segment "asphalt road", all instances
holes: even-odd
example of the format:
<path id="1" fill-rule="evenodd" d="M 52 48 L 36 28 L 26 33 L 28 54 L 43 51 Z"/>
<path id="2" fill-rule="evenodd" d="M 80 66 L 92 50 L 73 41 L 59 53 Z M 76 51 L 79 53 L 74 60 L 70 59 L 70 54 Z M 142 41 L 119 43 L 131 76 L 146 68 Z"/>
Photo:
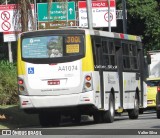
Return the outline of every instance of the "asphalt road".
<path id="1" fill-rule="evenodd" d="M 104 138 L 108 137 L 113 138 L 156 138 L 160 137 L 160 119 L 157 119 L 155 111 L 147 111 L 140 115 L 138 119 L 134 120 L 129 119 L 127 113 L 122 114 L 121 116 L 117 116 L 115 117 L 115 121 L 112 123 L 107 123 L 95 124 L 92 117 L 86 118 L 88 117 L 82 117 L 83 122 L 82 120 L 81 124 L 74 124 L 68 121 L 64 120 L 62 124 L 58 127 L 49 127 L 45 128 L 40 126 L 33 126 L 25 128 L 20 128 L 14 131 L 28 132 L 31 134 L 31 131 L 38 132 L 42 133 L 43 137 L 60 138 Z M 16 138 L 18 136 L 11 136 Z M 16 134 L 15 132 L 12 134 Z M 26 136 L 21 136 L 24 137 Z"/>
<path id="2" fill-rule="evenodd" d="M 68 122 L 62 123 L 59 127 L 55 127 L 43 128 L 39 126 L 35 127 L 37 129 L 42 129 L 42 130 L 44 134 L 59 135 L 66 135 L 64 136 L 71 135 L 90 135 L 94 136 L 101 135 L 140 135 L 160 135 L 160 119 L 157 119 L 156 114 L 156 112 L 154 111 L 149 110 L 149 111 L 144 112 L 144 114 L 140 114 L 138 119 L 134 120 L 129 119 L 128 115 L 127 113 L 123 113 L 121 116 L 117 116 L 115 117 L 115 121 L 112 123 L 105 123 L 95 124 L 92 117 L 86 118 L 87 117 L 82 117 L 83 122 L 82 120 L 81 124 L 74 124 L 70 122 Z"/>

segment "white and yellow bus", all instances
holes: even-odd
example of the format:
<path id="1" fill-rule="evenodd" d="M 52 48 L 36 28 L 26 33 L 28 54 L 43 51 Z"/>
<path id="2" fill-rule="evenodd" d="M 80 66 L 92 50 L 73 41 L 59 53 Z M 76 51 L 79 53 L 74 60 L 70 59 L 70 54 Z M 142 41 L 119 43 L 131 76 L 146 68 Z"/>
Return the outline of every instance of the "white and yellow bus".
<path id="1" fill-rule="evenodd" d="M 58 125 L 60 122 L 62 114 L 63 115 L 71 116 L 78 123 L 81 119 L 81 115 L 93 115 L 94 120 L 96 123 L 103 122 L 113 122 L 114 120 L 115 112 L 119 112 L 127 111 L 130 119 L 137 119 L 139 114 L 139 109 L 147 107 L 146 92 L 146 85 L 144 81 L 144 68 L 143 66 L 144 62 L 143 49 L 140 37 L 129 35 L 95 30 L 68 28 L 61 28 L 63 29 L 47 30 L 41 30 L 30 32 L 24 32 L 19 36 L 18 45 L 18 88 L 21 108 L 28 113 L 38 113 L 40 122 L 42 126 L 53 125 Z"/>

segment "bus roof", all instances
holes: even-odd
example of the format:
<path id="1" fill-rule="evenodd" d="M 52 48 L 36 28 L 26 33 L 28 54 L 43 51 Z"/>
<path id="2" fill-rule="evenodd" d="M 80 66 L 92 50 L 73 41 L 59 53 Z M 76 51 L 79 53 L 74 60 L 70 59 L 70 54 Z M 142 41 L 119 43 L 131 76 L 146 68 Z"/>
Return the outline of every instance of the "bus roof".
<path id="1" fill-rule="evenodd" d="M 104 31 L 90 30 L 90 34 L 95 35 L 105 36 L 113 38 L 122 39 L 128 40 L 139 41 L 141 42 L 141 38 L 138 36 L 126 34 L 120 33 L 110 32 Z"/>
<path id="2" fill-rule="evenodd" d="M 60 27 L 62 28 L 54 29 L 39 30 L 35 30 L 38 31 L 44 31 L 49 30 L 47 31 L 52 30 L 63 30 L 61 29 L 68 30 L 68 29 L 75 30 L 84 30 L 86 34 L 101 36 L 113 38 L 122 39 L 136 41 L 140 41 L 141 43 L 141 38 L 139 36 L 126 34 L 120 33 L 110 32 L 106 31 L 96 30 L 92 29 L 94 30 L 84 28 L 80 28 L 68 27 Z M 26 33 L 28 32 L 24 32 L 22 33 Z M 33 30 L 32 32 L 34 32 Z"/>
<path id="3" fill-rule="evenodd" d="M 131 40 L 136 41 L 140 41 L 141 43 L 141 38 L 139 36 L 126 34 L 120 33 L 110 32 L 106 31 L 96 30 L 92 29 L 94 30 L 82 28 L 67 27 L 63 27 L 64 30 L 66 28 L 71 29 L 76 29 L 85 30 L 86 34 L 96 35 L 108 37 L 120 39 Z"/>

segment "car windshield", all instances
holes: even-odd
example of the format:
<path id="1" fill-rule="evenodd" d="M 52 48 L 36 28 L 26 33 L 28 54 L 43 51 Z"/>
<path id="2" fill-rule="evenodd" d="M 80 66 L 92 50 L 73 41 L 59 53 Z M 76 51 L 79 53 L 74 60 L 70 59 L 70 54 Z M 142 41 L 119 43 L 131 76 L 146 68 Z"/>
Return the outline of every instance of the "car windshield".
<path id="1" fill-rule="evenodd" d="M 147 83 L 147 86 L 153 87 L 158 86 L 158 85 L 160 82 L 160 80 L 149 80 L 145 83 Z"/>

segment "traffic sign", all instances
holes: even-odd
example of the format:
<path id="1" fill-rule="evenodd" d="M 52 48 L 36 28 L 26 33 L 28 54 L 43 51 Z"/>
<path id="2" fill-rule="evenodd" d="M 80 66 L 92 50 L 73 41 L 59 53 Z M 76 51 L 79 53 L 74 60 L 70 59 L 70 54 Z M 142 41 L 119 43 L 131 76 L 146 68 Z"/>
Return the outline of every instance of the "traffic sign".
<path id="1" fill-rule="evenodd" d="M 92 1 L 92 7 L 93 27 L 108 27 L 108 5 L 107 1 Z M 86 5 L 86 1 L 79 1 L 78 4 L 79 20 L 79 26 L 82 27 L 87 27 L 88 25 Z M 116 4 L 115 0 L 110 0 L 110 22 L 112 27 L 116 27 L 117 26 L 116 17 Z"/>
<path id="2" fill-rule="evenodd" d="M 65 20 L 75 20 L 76 16 L 75 11 L 75 2 L 67 2 L 69 3 L 61 2 L 52 2 L 52 4 L 50 8 L 50 10 L 48 13 L 48 3 L 38 3 L 37 5 L 38 21 L 41 22 L 55 21 L 58 20 L 60 21 Z M 68 14 L 68 18 L 67 16 Z"/>
<path id="3" fill-rule="evenodd" d="M 38 24 L 38 28 L 41 29 L 55 29 L 60 27 L 71 26 L 76 26 L 76 21 L 75 20 L 71 20 L 67 22 L 65 21 L 59 21 L 45 22 L 39 22 Z"/>
<path id="4" fill-rule="evenodd" d="M 13 12 L 14 8 L 15 10 L 15 4 L 10 4 L 8 5 L 0 5 L 0 32 L 13 31 L 14 31 L 14 25 L 12 24 Z"/>
<path id="5" fill-rule="evenodd" d="M 17 9 L 17 5 L 15 4 L 10 4 L 6 5 L 0 5 L 0 32 L 3 32 L 4 40 L 4 42 L 7 42 L 16 41 L 15 31 L 19 31 L 17 33 L 22 30 L 21 29 L 20 27 L 19 30 L 15 30 L 16 27 L 14 26 L 16 25 L 15 22 L 14 17 L 15 19 L 15 13 L 16 13 L 15 10 Z M 34 5 L 32 4 L 31 3 L 32 13 L 34 13 Z M 28 24 L 29 28 L 31 28 L 31 24 L 29 21 Z M 17 14 L 16 16 L 18 17 L 16 18 L 20 18 L 20 15 Z"/>
<path id="6" fill-rule="evenodd" d="M 104 16 L 104 18 L 108 23 L 108 12 L 106 12 Z M 110 23 L 113 19 L 113 15 L 114 14 L 110 13 Z"/>
<path id="7" fill-rule="evenodd" d="M 119 19 L 123 19 L 123 11 L 121 10 L 116 10 L 116 18 Z M 126 15 L 126 20 L 127 18 L 127 9 L 125 13 Z"/>
<path id="8" fill-rule="evenodd" d="M 9 42 L 16 41 L 16 35 L 14 31 L 12 32 L 3 32 L 3 38 L 4 42 Z"/>
<path id="9" fill-rule="evenodd" d="M 3 11 L 1 14 L 1 19 L 5 21 L 10 19 L 10 13 L 7 11 Z"/>
<path id="10" fill-rule="evenodd" d="M 6 21 L 4 21 L 3 23 L 2 21 L 1 27 L 3 31 L 9 31 L 11 27 L 11 26 L 10 22 Z"/>

